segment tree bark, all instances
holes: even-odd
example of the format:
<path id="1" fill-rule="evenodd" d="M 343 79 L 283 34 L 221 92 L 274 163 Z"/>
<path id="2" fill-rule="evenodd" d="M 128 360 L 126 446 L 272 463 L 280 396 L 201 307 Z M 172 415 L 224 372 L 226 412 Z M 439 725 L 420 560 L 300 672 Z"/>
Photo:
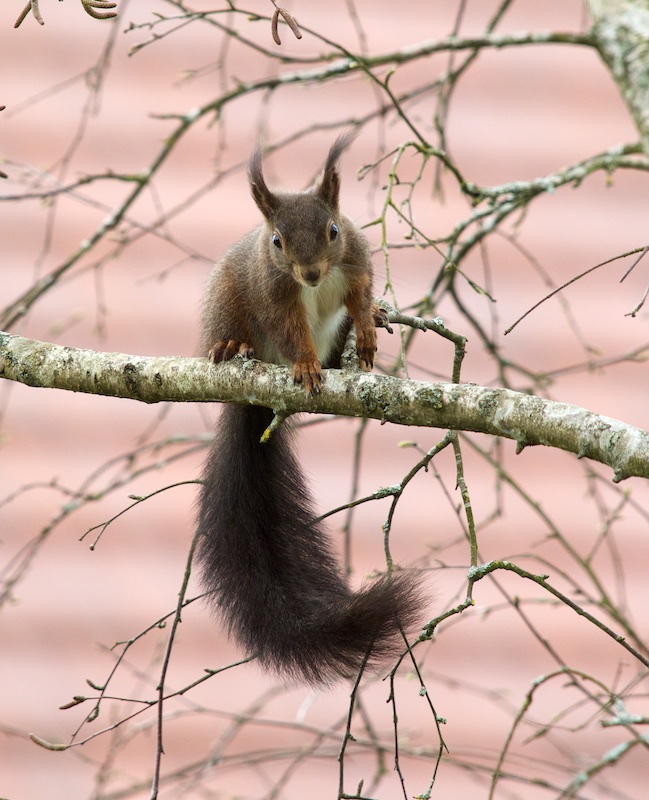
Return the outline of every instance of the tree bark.
<path id="1" fill-rule="evenodd" d="M 430 383 L 361 372 L 354 369 L 328 370 L 321 393 L 310 399 L 301 387 L 292 385 L 288 369 L 238 357 L 215 368 L 205 358 L 149 357 L 91 351 L 50 344 L 0 332 L 0 377 L 35 387 L 59 389 L 138 400 L 145 403 L 172 402 L 241 402 L 271 407 L 280 418 L 301 412 L 372 418 L 396 424 L 476 432 L 516 440 L 518 451 L 530 445 L 543 445 L 560 449 L 606 464 L 613 470 L 615 482 L 634 476 L 649 478 L 649 432 L 575 406 L 505 389 L 497 389 L 470 384 Z"/>
<path id="2" fill-rule="evenodd" d="M 587 0 L 593 23 L 592 31 L 599 52 L 617 84 L 636 125 L 642 142 L 645 155 L 649 156 L 649 3 L 645 0 Z"/>

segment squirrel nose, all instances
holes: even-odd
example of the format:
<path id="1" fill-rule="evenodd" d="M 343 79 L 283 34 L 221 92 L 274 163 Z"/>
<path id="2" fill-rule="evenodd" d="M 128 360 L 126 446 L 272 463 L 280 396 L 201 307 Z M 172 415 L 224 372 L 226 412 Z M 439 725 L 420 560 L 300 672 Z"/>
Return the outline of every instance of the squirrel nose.
<path id="1" fill-rule="evenodd" d="M 321 272 L 320 268 L 316 265 L 306 267 L 302 267 L 300 271 L 302 278 L 306 284 L 313 286 L 317 286 L 320 280 Z"/>

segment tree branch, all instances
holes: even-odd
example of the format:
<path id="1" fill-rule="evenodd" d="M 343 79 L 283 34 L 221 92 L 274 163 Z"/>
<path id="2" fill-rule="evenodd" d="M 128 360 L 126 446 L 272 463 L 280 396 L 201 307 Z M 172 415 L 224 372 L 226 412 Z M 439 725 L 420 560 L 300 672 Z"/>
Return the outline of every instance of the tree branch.
<path id="1" fill-rule="evenodd" d="M 587 0 L 594 24 L 592 31 L 601 57 L 608 67 L 632 115 L 642 140 L 645 153 L 649 154 L 649 10 L 645 0 Z"/>
<path id="2" fill-rule="evenodd" d="M 575 406 L 505 389 L 497 389 L 468 384 L 431 383 L 347 370 L 328 370 L 322 392 L 310 399 L 300 387 L 291 385 L 286 368 L 237 358 L 214 369 L 204 358 L 148 357 L 91 351 L 50 344 L 0 332 L 0 377 L 36 387 L 57 389 L 132 399 L 147 403 L 168 402 L 243 402 L 270 407 L 283 416 L 301 412 L 372 418 L 396 424 L 468 431 L 504 437 L 516 441 L 518 452 L 527 446 L 540 444 L 561 449 L 606 464 L 613 470 L 616 482 L 632 476 L 649 478 L 649 432 Z"/>

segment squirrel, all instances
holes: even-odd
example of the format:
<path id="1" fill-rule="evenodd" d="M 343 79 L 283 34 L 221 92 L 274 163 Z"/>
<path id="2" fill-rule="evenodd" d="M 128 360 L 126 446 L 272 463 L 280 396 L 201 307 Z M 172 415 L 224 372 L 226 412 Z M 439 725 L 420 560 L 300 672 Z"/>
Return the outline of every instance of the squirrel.
<path id="1" fill-rule="evenodd" d="M 317 519 L 305 480 L 291 446 L 291 430 L 283 423 L 264 444 L 260 440 L 273 418 L 273 411 L 261 406 L 225 404 L 206 463 L 198 503 L 198 555 L 203 585 L 216 609 L 224 617 L 229 633 L 265 667 L 285 678 L 303 680 L 311 684 L 327 684 L 340 677 L 350 677 L 366 663 L 373 667 L 404 648 L 403 631 L 414 624 L 420 604 L 417 580 L 408 572 L 388 573 L 353 593 L 342 577 L 322 523 Z M 371 370 L 376 349 L 376 325 L 387 326 L 387 314 L 373 301 L 371 252 L 368 241 L 357 225 L 339 211 L 339 158 L 356 134 L 347 131 L 338 137 L 330 149 L 321 176 L 304 192 L 271 191 L 263 178 L 260 149 L 254 150 L 247 168 L 252 195 L 265 221 L 228 250 L 212 272 L 204 302 L 201 349 L 215 365 L 237 355 L 292 367 L 292 379 L 310 395 L 320 391 L 324 368 L 338 368 L 346 337 L 353 323 L 360 368 Z"/>

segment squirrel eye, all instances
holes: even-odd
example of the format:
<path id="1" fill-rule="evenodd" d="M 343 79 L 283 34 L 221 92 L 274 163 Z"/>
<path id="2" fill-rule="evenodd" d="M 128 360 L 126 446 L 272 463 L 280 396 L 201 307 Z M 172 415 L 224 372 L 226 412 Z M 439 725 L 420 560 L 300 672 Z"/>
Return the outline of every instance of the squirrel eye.
<path id="1" fill-rule="evenodd" d="M 281 250 L 282 248 L 282 244 L 279 235 L 275 232 L 272 237 L 272 241 L 275 247 Z"/>
<path id="2" fill-rule="evenodd" d="M 338 228 L 336 224 L 335 223 L 331 223 L 329 234 L 330 241 L 332 241 L 336 239 L 338 235 Z"/>

